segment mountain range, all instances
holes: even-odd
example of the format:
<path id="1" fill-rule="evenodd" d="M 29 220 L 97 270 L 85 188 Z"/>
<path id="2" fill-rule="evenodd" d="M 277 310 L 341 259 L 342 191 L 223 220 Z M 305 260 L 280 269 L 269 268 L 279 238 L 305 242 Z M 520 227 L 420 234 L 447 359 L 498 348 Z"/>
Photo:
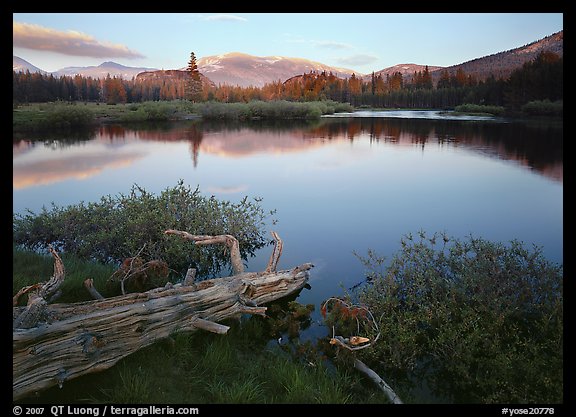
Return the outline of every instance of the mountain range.
<path id="1" fill-rule="evenodd" d="M 273 56 L 259 57 L 237 52 L 231 52 L 225 54 L 200 58 L 197 62 L 199 72 L 211 79 L 216 85 L 220 84 L 239 85 L 243 87 L 253 86 L 261 87 L 268 83 L 279 81 L 282 82 L 296 75 L 316 71 L 320 72 L 324 71 L 331 72 L 338 77 L 347 78 L 353 74 L 354 70 L 329 66 L 318 62 L 300 58 L 291 58 L 280 56 Z"/>
<path id="2" fill-rule="evenodd" d="M 286 80 L 294 76 L 314 71 L 322 71 L 331 72 L 338 77 L 347 78 L 353 74 L 366 80 L 370 80 L 371 74 L 362 74 L 349 69 L 334 67 L 306 59 L 277 56 L 260 57 L 237 52 L 232 52 L 224 54 L 199 58 L 197 64 L 199 72 L 207 78 L 206 82 L 214 85 L 223 84 L 260 87 L 267 83 Z M 468 75 L 472 75 L 478 80 L 485 80 L 491 73 L 497 78 L 505 78 L 513 71 L 534 58 L 542 51 L 551 51 L 563 57 L 563 30 L 544 38 L 520 47 L 486 56 L 448 67 L 427 66 L 435 83 L 445 69 L 450 74 L 454 74 L 461 68 Z M 101 78 L 107 75 L 130 79 L 146 71 L 146 78 L 168 76 L 171 71 L 184 72 L 185 68 L 164 71 L 154 68 L 129 67 L 113 62 L 104 62 L 98 66 L 80 67 L 67 67 L 51 73 L 55 76 L 78 74 L 95 78 Z M 399 71 L 407 78 L 418 71 L 422 71 L 427 65 L 419 64 L 399 64 L 373 72 L 376 75 L 381 74 L 385 77 Z M 17 56 L 13 56 L 13 70 L 48 73 Z"/>
<path id="3" fill-rule="evenodd" d="M 97 66 L 79 67 L 66 67 L 58 70 L 53 73 L 56 76 L 72 76 L 79 74 L 86 77 L 99 78 L 105 78 L 109 73 L 111 77 L 115 76 L 125 79 L 130 79 L 140 73 L 147 71 L 156 71 L 156 68 L 134 67 L 125 66 L 111 61 L 107 61 Z"/>
<path id="4" fill-rule="evenodd" d="M 15 56 L 13 56 L 13 71 L 18 72 L 22 72 L 29 71 L 30 73 L 39 72 L 43 74 L 47 74 L 47 72 L 33 65 L 27 61 L 19 57 Z"/>

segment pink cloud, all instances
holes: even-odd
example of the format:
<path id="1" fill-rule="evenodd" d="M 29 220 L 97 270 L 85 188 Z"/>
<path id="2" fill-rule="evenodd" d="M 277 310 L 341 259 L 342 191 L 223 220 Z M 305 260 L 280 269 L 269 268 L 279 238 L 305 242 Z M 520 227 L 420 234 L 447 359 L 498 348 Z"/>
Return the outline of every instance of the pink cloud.
<path id="1" fill-rule="evenodd" d="M 65 55 L 82 56 L 101 58 L 109 58 L 107 57 L 134 59 L 145 57 L 138 52 L 130 50 L 124 45 L 98 41 L 91 36 L 81 32 L 75 31 L 61 31 L 33 24 L 13 22 L 13 46 L 36 50 L 57 52 Z"/>

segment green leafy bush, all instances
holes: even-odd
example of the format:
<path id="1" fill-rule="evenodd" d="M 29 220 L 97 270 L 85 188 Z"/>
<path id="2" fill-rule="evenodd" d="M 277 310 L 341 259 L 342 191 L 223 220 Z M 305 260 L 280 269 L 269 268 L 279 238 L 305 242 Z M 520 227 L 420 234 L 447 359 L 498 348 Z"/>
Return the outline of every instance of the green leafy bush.
<path id="1" fill-rule="evenodd" d="M 182 274 L 193 264 L 198 270 L 198 276 L 214 276 L 225 266 L 229 265 L 229 256 L 219 244 L 199 247 L 193 243 L 174 236 L 166 236 L 162 233 L 167 229 L 176 229 L 199 235 L 211 235 L 230 234 L 238 239 L 242 256 L 245 260 L 268 242 L 262 234 L 266 218 L 274 212 L 265 213 L 259 204 L 261 200 L 249 201 L 247 197 L 238 204 L 202 196 L 198 189 L 193 190 L 180 182 L 174 187 L 165 189 L 160 195 L 155 195 L 136 185 L 125 195 L 101 197 L 100 202 L 82 203 L 62 208 L 53 204 L 50 210 L 45 208 L 39 213 L 15 214 L 13 220 L 13 242 L 28 249 L 43 249 L 50 243 L 59 251 L 73 254 L 81 258 L 107 263 L 117 263 L 128 257 L 135 256 L 142 249 L 140 256 L 146 259 L 159 259 L 164 261 L 173 269 Z"/>
<path id="2" fill-rule="evenodd" d="M 455 107 L 454 109 L 456 112 L 476 114 L 490 114 L 496 116 L 500 116 L 504 114 L 505 110 L 503 106 L 490 105 L 468 104 L 463 104 Z"/>
<path id="3" fill-rule="evenodd" d="M 563 267 L 547 261 L 538 247 L 529 252 L 519 241 L 512 241 L 509 246 L 471 237 L 463 242 L 438 233 L 430 237 L 421 231 L 418 238 L 409 235 L 402 239 L 400 252 L 385 267 L 385 259 L 369 250 L 367 258 L 360 257 L 369 270 L 369 284 L 355 294 L 362 304 L 366 305 L 377 318 L 383 336 L 373 348 L 361 351 L 364 359 L 387 372 L 410 370 L 426 380 L 437 394 L 456 402 L 489 403 L 562 403 L 563 397 Z"/>
<path id="4" fill-rule="evenodd" d="M 148 101 L 140 104 L 131 104 L 127 106 L 128 112 L 121 114 L 119 118 L 122 122 L 158 121 L 167 121 L 174 117 L 174 116 L 178 111 L 178 102 L 167 102 L 163 101 L 159 102 Z"/>
<path id="5" fill-rule="evenodd" d="M 15 111 L 13 114 L 13 127 L 17 129 L 25 127 L 30 130 L 53 129 L 86 128 L 92 125 L 95 120 L 93 112 L 84 107 L 73 104 L 59 103 L 38 106 L 36 111 Z"/>
<path id="6" fill-rule="evenodd" d="M 204 119 L 211 120 L 238 120 L 261 119 L 318 119 L 321 115 L 334 113 L 336 111 L 349 111 L 351 105 L 326 101 L 304 102 L 294 102 L 285 100 L 263 101 L 255 100 L 248 103 L 224 103 L 213 101 L 198 104 L 196 110 Z"/>
<path id="7" fill-rule="evenodd" d="M 523 105 L 521 109 L 523 113 L 533 116 L 552 116 L 563 117 L 563 100 L 560 100 L 552 102 L 546 99 L 544 100 L 538 100 L 529 102 Z"/>

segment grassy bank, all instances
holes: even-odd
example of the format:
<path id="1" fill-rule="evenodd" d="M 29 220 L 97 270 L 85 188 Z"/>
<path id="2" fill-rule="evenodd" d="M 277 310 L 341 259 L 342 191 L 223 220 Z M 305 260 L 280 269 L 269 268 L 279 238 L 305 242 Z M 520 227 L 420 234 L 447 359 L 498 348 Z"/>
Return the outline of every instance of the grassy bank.
<path id="1" fill-rule="evenodd" d="M 269 319 L 246 317 L 241 321 L 228 322 L 232 329 L 225 335 L 216 335 L 205 332 L 179 333 L 128 356 L 110 369 L 78 378 L 65 383 L 62 388 L 55 387 L 42 392 L 37 396 L 25 399 L 21 403 L 63 403 L 164 404 L 168 403 L 199 404 L 250 403 L 254 404 L 295 403 L 313 404 L 322 403 L 336 404 L 345 403 L 387 403 L 386 398 L 359 375 L 351 371 L 328 366 L 318 354 L 303 354 L 296 341 L 289 349 L 286 343 L 291 344 L 286 337 L 281 346 L 271 340 L 262 323 Z M 82 284 L 86 277 L 93 277 L 95 287 L 103 289 L 114 268 L 82 260 L 70 255 L 62 254 L 67 273 L 63 288 L 62 303 L 90 299 Z M 51 257 L 13 247 L 13 285 L 14 293 L 23 286 L 46 280 L 52 274 L 53 262 Z"/>
<path id="2" fill-rule="evenodd" d="M 246 103 L 227 103 L 213 102 L 193 103 L 181 100 L 108 105 L 99 103 L 67 103 L 63 102 L 20 105 L 13 108 L 13 131 L 86 127 L 105 122 L 133 122 L 156 121 L 183 120 L 201 118 L 209 120 L 243 120 L 266 119 L 270 120 L 289 119 L 316 119 L 325 114 L 354 110 L 349 104 L 330 101 L 300 102 L 293 102 L 282 100 L 268 102 L 262 101 L 253 101 Z"/>
<path id="3" fill-rule="evenodd" d="M 519 109 L 515 111 L 506 108 L 502 106 L 471 104 L 463 104 L 455 107 L 454 112 L 459 114 L 476 115 L 503 116 L 518 118 L 518 117 L 535 118 L 563 118 L 563 100 L 551 102 L 550 100 L 535 100 L 525 104 Z"/>
<path id="4" fill-rule="evenodd" d="M 454 108 L 454 112 L 457 114 L 462 114 L 482 116 L 503 116 L 505 112 L 505 108 L 502 106 L 485 105 L 471 104 L 462 104 Z"/>

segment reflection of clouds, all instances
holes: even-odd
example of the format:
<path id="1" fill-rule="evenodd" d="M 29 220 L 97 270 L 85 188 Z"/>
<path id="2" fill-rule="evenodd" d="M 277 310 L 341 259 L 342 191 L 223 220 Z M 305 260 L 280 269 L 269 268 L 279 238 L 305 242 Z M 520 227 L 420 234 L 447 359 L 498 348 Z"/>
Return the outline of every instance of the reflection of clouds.
<path id="1" fill-rule="evenodd" d="M 318 148 L 323 146 L 322 141 L 303 141 L 300 132 L 286 133 L 263 133 L 255 132 L 252 130 L 246 129 L 237 131 L 232 134 L 220 134 L 216 136 L 205 135 L 199 147 L 201 153 L 209 154 L 226 157 L 245 157 L 260 153 L 267 154 L 279 154 L 296 152 L 297 153 L 312 148 Z"/>
<path id="2" fill-rule="evenodd" d="M 13 189 L 21 189 L 38 185 L 43 185 L 66 180 L 71 178 L 81 180 L 97 175 L 106 169 L 116 169 L 129 166 L 139 159 L 143 157 L 144 153 L 136 152 L 120 154 L 115 154 L 107 152 L 88 154 L 79 157 L 73 155 L 61 158 L 15 164 L 13 167 Z"/>
<path id="3" fill-rule="evenodd" d="M 209 186 L 205 189 L 210 193 L 229 194 L 240 193 L 244 192 L 248 189 L 248 185 L 239 185 L 237 186 Z"/>
<path id="4" fill-rule="evenodd" d="M 34 148 L 34 143 L 33 145 L 32 141 L 26 140 L 19 140 L 13 142 L 13 157 L 16 156 L 25 154 L 29 152 Z"/>

